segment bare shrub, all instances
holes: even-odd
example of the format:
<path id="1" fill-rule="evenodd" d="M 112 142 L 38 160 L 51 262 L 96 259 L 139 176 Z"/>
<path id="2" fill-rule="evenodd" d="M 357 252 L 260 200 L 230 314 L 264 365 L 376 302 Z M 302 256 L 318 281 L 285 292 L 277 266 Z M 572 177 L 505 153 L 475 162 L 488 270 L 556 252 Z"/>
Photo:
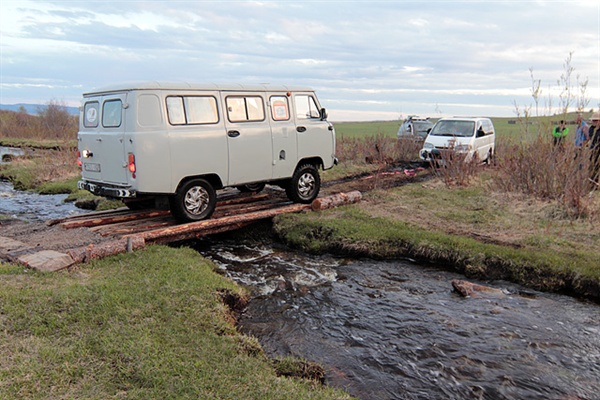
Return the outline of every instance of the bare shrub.
<path id="1" fill-rule="evenodd" d="M 23 107 L 17 112 L 5 110 L 0 110 L 0 137 L 40 140 L 52 140 L 67 141 L 75 139 L 78 131 L 78 117 L 69 114 L 65 106 L 55 101 L 50 101 L 45 108 L 41 108 L 38 115 L 29 115 Z"/>
<path id="2" fill-rule="evenodd" d="M 476 154 L 471 158 L 467 159 L 468 153 L 455 151 L 453 148 L 449 148 L 442 151 L 440 158 L 433 162 L 436 176 L 439 176 L 447 187 L 458 186 L 468 186 L 472 179 L 477 175 L 481 168 L 481 163 Z"/>
<path id="3" fill-rule="evenodd" d="M 48 102 L 45 108 L 39 111 L 39 115 L 42 137 L 48 139 L 72 139 L 76 137 L 78 125 L 77 127 L 78 120 L 77 117 L 70 115 L 67 110 L 65 105 L 53 100 Z"/>
<path id="4" fill-rule="evenodd" d="M 409 162 L 418 158 L 418 151 L 423 146 L 421 142 L 410 139 L 400 139 L 379 134 L 367 136 L 360 138 L 349 138 L 341 137 L 337 139 L 336 154 L 341 162 L 356 163 L 381 164 L 381 165 L 392 164 L 399 162 Z"/>
<path id="5" fill-rule="evenodd" d="M 534 141 L 518 143 L 499 143 L 496 154 L 499 160 L 498 171 L 493 180 L 498 189 L 510 192 L 519 192 L 542 199 L 558 201 L 571 217 L 576 217 L 590 216 L 593 204 L 589 193 L 596 187 L 589 179 L 592 168 L 589 147 L 577 148 L 570 142 L 564 143 L 558 146 L 554 146 L 549 139 L 538 136 Z"/>

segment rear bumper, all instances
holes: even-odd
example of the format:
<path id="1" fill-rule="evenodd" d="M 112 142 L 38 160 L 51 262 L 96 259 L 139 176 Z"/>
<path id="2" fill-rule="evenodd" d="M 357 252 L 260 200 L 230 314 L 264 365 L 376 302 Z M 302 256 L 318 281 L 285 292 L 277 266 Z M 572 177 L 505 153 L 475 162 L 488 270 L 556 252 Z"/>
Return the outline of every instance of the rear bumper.
<path id="1" fill-rule="evenodd" d="M 86 190 L 96 195 L 100 196 L 118 198 L 129 198 L 136 197 L 136 191 L 124 188 L 120 188 L 103 185 L 96 184 L 84 181 L 78 181 L 78 189 Z"/>

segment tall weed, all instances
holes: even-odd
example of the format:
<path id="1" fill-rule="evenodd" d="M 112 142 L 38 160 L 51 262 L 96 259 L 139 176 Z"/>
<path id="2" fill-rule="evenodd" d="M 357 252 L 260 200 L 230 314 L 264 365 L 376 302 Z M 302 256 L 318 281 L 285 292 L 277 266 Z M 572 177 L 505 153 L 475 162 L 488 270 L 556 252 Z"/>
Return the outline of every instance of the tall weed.
<path id="1" fill-rule="evenodd" d="M 597 188 L 590 179 L 592 168 L 590 157 L 591 153 L 589 147 L 577 148 L 570 141 L 556 146 L 546 137 L 539 135 L 533 142 L 511 143 L 500 143 L 497 149 L 498 167 L 493 181 L 498 189 L 508 192 L 519 192 L 546 200 L 556 200 L 565 210 L 569 216 L 576 218 L 590 216 L 594 213 L 593 198 L 590 194 Z"/>

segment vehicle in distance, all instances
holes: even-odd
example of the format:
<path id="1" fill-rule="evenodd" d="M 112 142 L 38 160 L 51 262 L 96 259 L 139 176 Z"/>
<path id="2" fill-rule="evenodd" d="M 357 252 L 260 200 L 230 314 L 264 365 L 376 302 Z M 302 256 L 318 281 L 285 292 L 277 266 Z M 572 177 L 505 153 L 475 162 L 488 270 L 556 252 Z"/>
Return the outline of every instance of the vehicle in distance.
<path id="1" fill-rule="evenodd" d="M 491 162 L 493 156 L 495 151 L 495 130 L 492 121 L 488 118 L 474 117 L 453 117 L 451 118 L 442 118 L 437 122 L 426 137 L 423 147 L 419 153 L 421 159 L 428 162 L 437 163 L 447 160 L 454 154 L 458 153 L 465 162 L 470 162 L 475 156 L 479 161 Z"/>
<path id="2" fill-rule="evenodd" d="M 399 129 L 397 134 L 399 138 L 408 138 L 418 140 L 424 140 L 426 137 L 430 129 L 434 127 L 434 123 L 427 117 L 409 116 L 404 120 Z"/>

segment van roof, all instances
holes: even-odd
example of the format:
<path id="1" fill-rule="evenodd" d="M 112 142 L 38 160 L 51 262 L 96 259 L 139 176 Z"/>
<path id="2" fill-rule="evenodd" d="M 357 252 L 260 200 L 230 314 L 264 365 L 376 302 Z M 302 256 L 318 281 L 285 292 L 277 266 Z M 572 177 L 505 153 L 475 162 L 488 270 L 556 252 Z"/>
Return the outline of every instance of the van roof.
<path id="1" fill-rule="evenodd" d="M 451 117 L 445 117 L 440 119 L 443 120 L 454 120 L 471 121 L 490 120 L 490 118 L 486 117 L 464 117 L 455 116 Z"/>
<path id="2" fill-rule="evenodd" d="M 295 91 L 312 92 L 313 88 L 302 86 L 293 86 L 262 84 L 229 84 L 207 83 L 179 82 L 153 81 L 141 81 L 139 82 L 129 82 L 119 83 L 103 87 L 97 88 L 83 94 L 83 96 L 89 96 L 104 93 L 111 93 L 136 90 L 209 90 L 213 91 L 217 90 L 230 91 Z"/>

